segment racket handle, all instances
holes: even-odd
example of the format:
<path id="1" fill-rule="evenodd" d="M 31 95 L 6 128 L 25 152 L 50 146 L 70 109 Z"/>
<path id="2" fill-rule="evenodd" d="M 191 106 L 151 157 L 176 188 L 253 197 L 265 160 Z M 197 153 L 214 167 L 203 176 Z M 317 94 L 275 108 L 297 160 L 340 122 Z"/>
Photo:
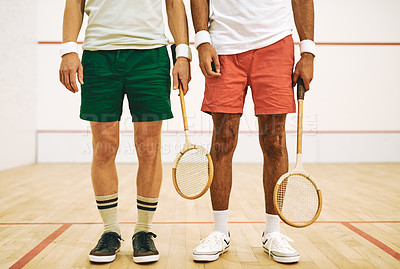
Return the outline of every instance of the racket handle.
<path id="1" fill-rule="evenodd" d="M 185 103 L 183 89 L 182 84 L 179 80 L 179 93 L 181 105 L 183 120 L 184 127 L 184 131 L 187 131 L 188 129 L 188 124 L 187 119 L 186 108 Z"/>
<path id="2" fill-rule="evenodd" d="M 300 76 L 297 81 L 297 99 L 300 100 L 304 100 L 305 92 L 305 88 L 303 79 Z"/>
<path id="3" fill-rule="evenodd" d="M 304 82 L 300 76 L 297 81 L 297 91 L 298 109 L 297 128 L 297 154 L 302 154 L 302 145 L 303 125 L 303 104 L 305 92 L 305 89 Z"/>
<path id="4" fill-rule="evenodd" d="M 298 106 L 297 125 L 297 154 L 302 154 L 302 145 L 303 127 L 303 99 L 298 99 Z M 296 165 L 297 167 L 297 164 Z"/>

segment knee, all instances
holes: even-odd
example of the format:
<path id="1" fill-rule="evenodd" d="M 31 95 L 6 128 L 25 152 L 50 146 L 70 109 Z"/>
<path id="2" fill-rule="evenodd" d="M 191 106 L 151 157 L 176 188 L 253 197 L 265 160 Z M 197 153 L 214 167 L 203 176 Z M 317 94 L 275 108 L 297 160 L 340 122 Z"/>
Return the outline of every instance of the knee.
<path id="1" fill-rule="evenodd" d="M 261 134 L 259 135 L 261 147 L 264 155 L 270 155 L 268 156 L 277 155 L 282 155 L 283 152 L 286 152 L 286 139 L 285 130 L 274 130 L 276 131 Z"/>
<path id="2" fill-rule="evenodd" d="M 136 150 L 138 157 L 139 160 L 144 161 L 151 161 L 157 158 L 160 151 L 161 146 L 160 137 L 158 136 L 154 137 L 150 136 L 141 136 L 135 138 L 135 144 Z"/>
<path id="3" fill-rule="evenodd" d="M 105 136 L 95 140 L 93 144 L 93 156 L 96 161 L 107 162 L 111 160 L 115 160 L 116 155 L 117 155 L 119 143 L 118 142 L 118 138 Z"/>
<path id="4" fill-rule="evenodd" d="M 237 141 L 237 133 L 236 133 L 229 131 L 223 131 L 218 133 L 214 136 L 214 137 L 212 145 L 212 151 L 217 157 L 228 156 L 232 156 L 236 147 Z"/>

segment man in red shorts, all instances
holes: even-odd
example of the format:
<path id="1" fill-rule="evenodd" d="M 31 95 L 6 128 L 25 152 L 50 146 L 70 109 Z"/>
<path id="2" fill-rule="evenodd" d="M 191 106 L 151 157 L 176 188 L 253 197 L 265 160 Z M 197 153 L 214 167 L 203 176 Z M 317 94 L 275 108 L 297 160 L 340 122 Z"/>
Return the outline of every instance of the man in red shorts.
<path id="1" fill-rule="evenodd" d="M 250 86 L 259 125 L 259 139 L 264 158 L 263 179 L 266 213 L 266 225 L 261 237 L 264 250 L 272 256 L 276 262 L 291 263 L 299 261 L 300 255 L 289 243 L 291 239 L 280 233 L 280 220 L 273 205 L 273 189 L 280 176 L 288 171 L 288 158 L 286 146 L 285 127 L 286 114 L 296 112 L 293 89 L 299 76 L 303 78 L 307 91 L 313 76 L 313 63 L 315 54 L 314 33 L 314 13 L 313 0 L 292 0 L 292 6 L 296 27 L 301 40 L 300 46 L 301 58 L 297 64 L 293 74 L 294 58 L 294 45 L 292 37 L 292 13 L 285 0 L 211 0 L 192 0 L 191 4 L 193 21 L 196 33 L 195 42 L 198 50 L 201 69 L 206 78 L 205 94 L 201 110 L 212 115 L 214 127 L 211 150 L 211 154 L 215 167 L 214 179 L 211 188 L 211 197 L 214 214 L 214 231 L 193 250 L 193 260 L 198 261 L 214 261 L 229 248 L 230 238 L 227 225 L 229 200 L 232 182 L 232 158 L 237 143 L 239 123 L 243 108 L 247 88 Z"/>

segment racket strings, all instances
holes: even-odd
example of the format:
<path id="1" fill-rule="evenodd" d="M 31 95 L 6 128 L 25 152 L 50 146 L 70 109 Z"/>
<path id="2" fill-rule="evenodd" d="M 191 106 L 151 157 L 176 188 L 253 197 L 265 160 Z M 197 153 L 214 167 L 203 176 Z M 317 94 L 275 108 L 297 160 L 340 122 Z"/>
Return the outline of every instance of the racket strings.
<path id="1" fill-rule="evenodd" d="M 193 197 L 203 192 L 207 185 L 209 180 L 209 161 L 206 154 L 202 150 L 194 148 L 187 151 L 182 155 L 177 164 L 176 169 L 176 183 L 179 189 L 182 193 L 188 197 Z"/>
<path id="2" fill-rule="evenodd" d="M 277 198 L 277 202 L 282 215 L 285 219 L 292 223 L 301 224 L 305 224 L 311 221 L 317 214 L 319 206 L 319 200 L 318 193 L 313 183 L 304 175 L 299 174 L 295 174 L 289 176 L 283 180 L 278 190 Z"/>

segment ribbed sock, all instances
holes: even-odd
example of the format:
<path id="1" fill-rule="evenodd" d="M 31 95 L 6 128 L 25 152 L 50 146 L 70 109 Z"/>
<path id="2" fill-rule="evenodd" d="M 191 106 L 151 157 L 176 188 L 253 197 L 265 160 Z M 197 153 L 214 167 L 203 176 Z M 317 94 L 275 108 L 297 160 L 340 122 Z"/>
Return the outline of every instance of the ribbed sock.
<path id="1" fill-rule="evenodd" d="M 213 211 L 214 217 L 214 231 L 218 231 L 225 234 L 227 237 L 228 235 L 228 210 L 215 210 Z"/>
<path id="2" fill-rule="evenodd" d="M 104 227 L 104 232 L 110 232 L 110 231 L 118 233 L 119 235 L 121 234 L 120 230 L 120 226 L 118 222 L 117 214 L 118 194 L 118 193 L 113 194 L 104 196 L 95 196 L 96 202 L 98 209 L 103 221 Z"/>
<path id="3" fill-rule="evenodd" d="M 278 215 L 274 215 L 266 213 L 266 224 L 264 232 L 265 233 L 280 232 L 280 219 Z"/>
<path id="4" fill-rule="evenodd" d="M 156 210 L 158 201 L 158 197 L 156 198 L 145 197 L 138 195 L 137 196 L 137 208 L 138 216 L 134 231 L 135 235 L 137 232 L 144 231 L 149 232 L 151 229 L 151 225 L 154 214 Z"/>

